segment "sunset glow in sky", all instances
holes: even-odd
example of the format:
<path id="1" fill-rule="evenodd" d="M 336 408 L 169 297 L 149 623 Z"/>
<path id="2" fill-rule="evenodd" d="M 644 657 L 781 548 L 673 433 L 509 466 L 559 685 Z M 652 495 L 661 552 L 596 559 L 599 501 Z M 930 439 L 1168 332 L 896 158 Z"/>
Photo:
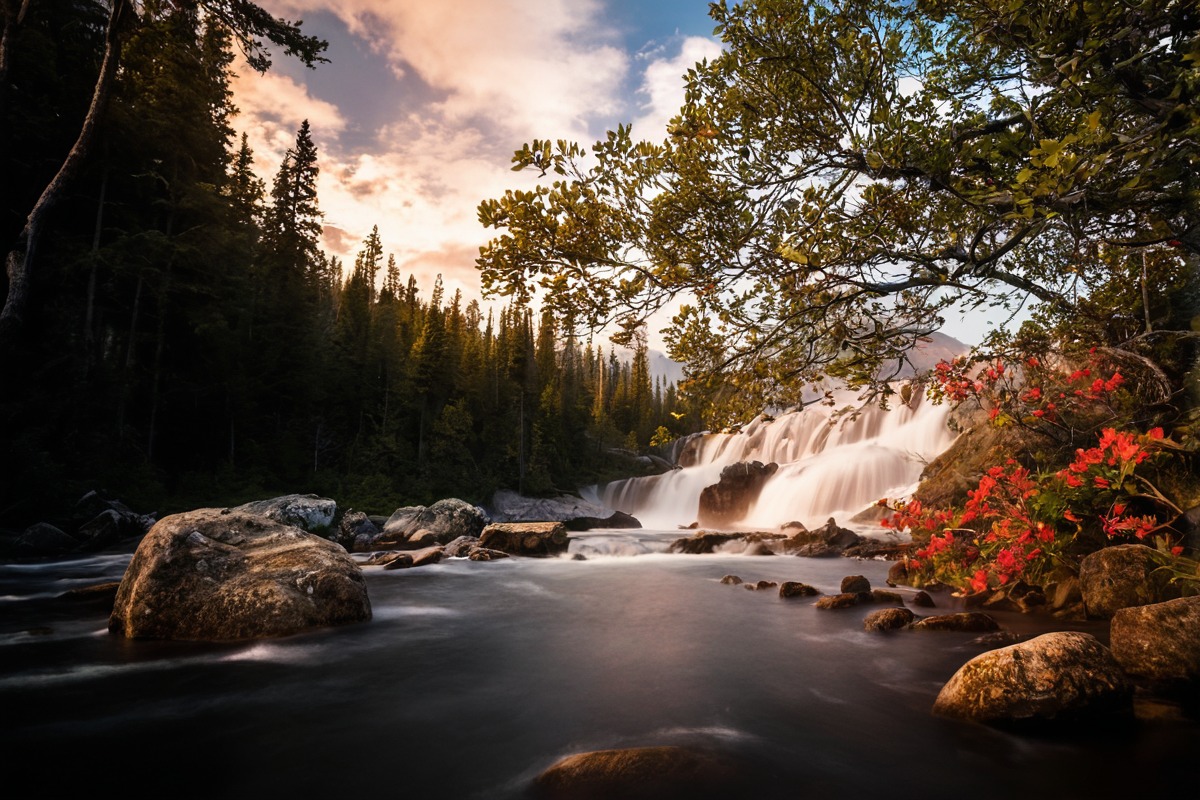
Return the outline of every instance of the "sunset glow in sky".
<path id="1" fill-rule="evenodd" d="M 567 139 L 589 144 L 620 123 L 633 123 L 635 136 L 658 140 L 683 101 L 682 74 L 696 61 L 719 53 L 706 0 L 427 0 L 267 0 L 261 4 L 279 17 L 304 20 L 304 32 L 329 40 L 329 62 L 311 71 L 284 57 L 276 58 L 272 71 L 262 77 L 244 68 L 235 83 L 236 130 L 248 133 L 260 176 L 269 184 L 302 119 L 309 119 L 320 156 L 319 202 L 325 214 L 325 249 L 350 263 L 372 226 L 378 224 L 386 253 L 394 253 L 404 279 L 412 272 L 425 293 L 442 272 L 449 296 L 458 287 L 469 298 L 480 294 L 475 259 L 490 235 L 475 218 L 478 201 L 531 184 L 533 179 L 510 171 L 511 153 L 532 138 Z"/>

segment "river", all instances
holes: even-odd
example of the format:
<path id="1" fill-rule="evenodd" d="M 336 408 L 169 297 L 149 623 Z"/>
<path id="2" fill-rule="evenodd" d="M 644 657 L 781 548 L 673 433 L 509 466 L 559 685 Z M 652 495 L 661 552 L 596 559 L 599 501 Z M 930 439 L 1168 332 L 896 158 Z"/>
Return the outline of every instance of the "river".
<path id="1" fill-rule="evenodd" d="M 760 783 L 748 797 L 1008 798 L 1142 796 L 1194 784 L 1200 725 L 1189 722 L 1135 723 L 1121 732 L 1098 730 L 1049 739 L 1020 736 L 929 714 L 939 688 L 961 664 L 987 647 L 970 634 L 927 632 L 865 633 L 860 622 L 871 607 L 822 612 L 804 600 L 719 583 L 730 572 L 749 580 L 801 580 L 831 594 L 846 574 L 861 574 L 883 587 L 886 562 L 727 555 L 669 555 L 664 549 L 679 532 L 598 531 L 574 535 L 570 551 L 587 557 L 473 562 L 455 559 L 405 572 L 364 568 L 375 617 L 369 622 L 280 639 L 238 644 L 129 641 L 107 634 L 104 608 L 51 599 L 68 588 L 119 579 L 129 559 L 129 550 L 64 561 L 0 565 L 0 710 L 6 798 L 63 797 L 71 794 L 222 798 L 307 797 L 520 798 L 537 772 L 571 752 L 656 744 L 689 744 L 730 750 L 758 763 Z M 1030 634 L 1049 629 L 1049 620 L 998 614 L 1008 629 Z M 1082 622 L 1069 627 L 1104 635 L 1104 625 Z"/>

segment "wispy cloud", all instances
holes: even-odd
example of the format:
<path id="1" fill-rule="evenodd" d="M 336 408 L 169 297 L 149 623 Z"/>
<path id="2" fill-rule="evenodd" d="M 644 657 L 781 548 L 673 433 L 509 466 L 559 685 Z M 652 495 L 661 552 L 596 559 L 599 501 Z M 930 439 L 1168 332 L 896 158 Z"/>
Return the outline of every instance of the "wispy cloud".
<path id="1" fill-rule="evenodd" d="M 326 248 L 348 260 L 373 225 L 378 225 L 386 249 L 426 287 L 436 272 L 445 274 L 448 292 L 461 287 L 468 296 L 479 295 L 473 259 L 490 234 L 479 226 L 475 213 L 478 201 L 531 181 L 508 170 L 510 153 L 532 137 L 590 141 L 618 122 L 635 120 L 635 135 L 658 139 L 682 100 L 681 74 L 699 58 L 715 56 L 717 44 L 701 37 L 684 39 L 661 52 L 633 56 L 621 48 L 618 34 L 606 20 L 603 0 L 460 0 L 436 2 L 393 0 L 265 0 L 268 10 L 290 19 L 318 19 L 325 28 L 345 27 L 328 35 L 354 56 L 350 41 L 365 42 L 374 58 L 386 60 L 387 69 L 373 73 L 393 76 L 398 86 L 421 86 L 421 101 L 397 104 L 393 115 L 363 112 L 382 95 L 378 86 L 366 85 L 343 60 L 318 69 L 340 70 L 337 91 L 317 97 L 302 84 L 282 74 L 246 75 L 235 82 L 235 101 L 242 111 L 234 124 L 249 134 L 262 175 L 270 180 L 302 119 L 309 118 L 321 157 L 320 200 L 327 222 Z M 377 120 L 365 138 L 349 135 L 366 118 Z M 629 96 L 629 86 L 641 87 L 636 98 Z"/>
<path id="2" fill-rule="evenodd" d="M 673 56 L 666 55 L 661 48 L 651 54 L 642 54 L 646 62 L 641 85 L 636 93 L 640 101 L 637 118 L 633 121 L 633 133 L 636 137 L 655 141 L 663 136 L 668 122 L 678 114 L 685 98 L 685 84 L 682 76 L 697 63 L 705 59 L 711 60 L 720 54 L 720 45 L 714 40 L 701 37 L 687 37 L 682 40 L 678 53 Z"/>

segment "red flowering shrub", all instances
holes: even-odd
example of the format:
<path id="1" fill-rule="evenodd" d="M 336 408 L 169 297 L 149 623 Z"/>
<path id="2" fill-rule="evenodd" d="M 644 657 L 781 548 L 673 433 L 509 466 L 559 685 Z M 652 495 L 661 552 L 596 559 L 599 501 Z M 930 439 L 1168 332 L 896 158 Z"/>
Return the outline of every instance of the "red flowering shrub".
<path id="1" fill-rule="evenodd" d="M 1020 579 L 1041 585 L 1067 564 L 1068 553 L 1080 539 L 1097 547 L 1109 542 L 1142 541 L 1153 535 L 1155 544 L 1178 555 L 1179 547 L 1163 535 L 1165 518 L 1179 512 L 1137 469 L 1161 459 L 1168 444 L 1160 427 L 1143 434 L 1095 424 L 1121 417 L 1121 408 L 1132 400 L 1123 390 L 1126 380 L 1119 370 L 1106 370 L 1093 351 L 1091 365 L 1070 371 L 1049 367 L 1038 357 L 1024 358 L 1017 370 L 995 360 L 969 371 L 965 361 L 938 364 L 930 393 L 935 400 L 980 399 L 995 424 L 1020 424 L 1061 441 L 1080 440 L 1090 429 L 1098 444 L 1077 450 L 1066 468 L 1036 474 L 1012 460 L 987 470 L 960 509 L 926 508 L 918 501 L 888 505 L 895 513 L 884 526 L 909 531 L 920 546 L 908 563 L 910 574 L 925 581 L 937 580 L 974 592 L 997 588 Z"/>
<path id="2" fill-rule="evenodd" d="M 1068 521 L 1047 521 L 1046 504 L 1055 505 L 1057 501 L 1026 468 L 1010 460 L 1006 465 L 993 467 L 981 478 L 978 487 L 967 494 L 969 498 L 960 511 L 911 511 L 912 503 L 896 505 L 898 513 L 884 526 L 909 530 L 916 541 L 929 541 L 909 560 L 908 569 L 924 580 L 937 580 L 974 591 L 1002 586 L 1019 579 L 1039 584 L 1055 571 L 1066 549 L 1074 539 L 1074 530 Z"/>
<path id="3" fill-rule="evenodd" d="M 942 361 L 936 365 L 928 392 L 933 402 L 977 400 L 988 410 L 990 419 L 997 425 L 1017 424 L 1057 441 L 1074 444 L 1082 436 L 1086 438 L 1115 420 L 1131 418 L 1138 401 L 1126 390 L 1127 380 L 1118 367 L 1110 364 L 1093 348 L 1087 356 L 1086 366 L 1070 369 L 1062 360 L 1030 356 L 1013 359 L 1009 364 L 999 357 L 980 363 L 960 357 L 951 362 Z"/>

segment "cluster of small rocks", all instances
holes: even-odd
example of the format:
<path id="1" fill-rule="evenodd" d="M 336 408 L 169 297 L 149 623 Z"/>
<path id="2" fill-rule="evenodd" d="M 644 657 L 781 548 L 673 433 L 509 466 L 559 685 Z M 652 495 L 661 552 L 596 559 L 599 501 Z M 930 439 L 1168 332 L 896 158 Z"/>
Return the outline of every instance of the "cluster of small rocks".
<path id="1" fill-rule="evenodd" d="M 734 553 L 763 556 L 781 555 L 815 557 L 897 558 L 907 552 L 909 544 L 904 542 L 866 538 L 840 525 L 831 517 L 824 525 L 809 531 L 801 522 L 788 522 L 777 531 L 721 531 L 699 530 L 689 536 L 680 538 L 671 543 L 668 552 L 682 554 Z"/>
<path id="2" fill-rule="evenodd" d="M 98 551 L 130 538 L 143 536 L 155 522 L 155 514 L 139 514 L 122 502 L 108 497 L 101 491 L 90 491 L 77 501 L 68 518 L 54 522 L 45 521 L 34 523 L 19 533 L 0 539 L 0 554 L 19 558 L 57 556 Z"/>
<path id="3" fill-rule="evenodd" d="M 313 495 L 289 495 L 226 509 L 204 509 L 167 516 L 145 534 L 119 586 L 104 589 L 115 596 L 109 631 L 126 637 L 195 640 L 236 640 L 285 635 L 316 627 L 371 619 L 371 610 L 361 566 L 390 570 L 427 566 L 452 557 L 488 562 L 513 556 L 549 557 L 566 552 L 570 540 L 563 522 L 519 523 L 490 523 L 484 510 L 452 497 L 427 507 L 404 507 L 385 520 L 350 510 L 338 522 L 336 502 Z"/>
<path id="4" fill-rule="evenodd" d="M 873 604 L 891 605 L 866 614 L 861 623 L 866 631 L 947 631 L 981 634 L 975 641 L 992 649 L 968 661 L 939 692 L 934 713 L 1018 729 L 1132 715 L 1135 695 L 1194 704 L 1200 701 L 1200 597 L 1178 597 L 1179 586 L 1162 579 L 1153 550 L 1140 545 L 1122 545 L 1095 552 L 1084 560 L 1079 578 L 1043 588 L 1017 583 L 1003 590 L 966 598 L 968 605 L 980 609 L 922 617 L 906 606 L 931 607 L 934 600 L 924 589 L 908 596 L 873 588 L 863 575 L 845 576 L 836 594 L 823 595 L 818 589 L 797 581 L 745 581 L 737 575 L 725 575 L 719 582 L 759 591 L 777 588 L 781 598 L 816 597 L 815 609 L 844 609 Z M 1003 630 L 991 612 L 1048 612 L 1068 619 L 1111 619 L 1109 648 L 1091 634 L 1075 631 L 1052 632 L 1025 641 Z"/>

